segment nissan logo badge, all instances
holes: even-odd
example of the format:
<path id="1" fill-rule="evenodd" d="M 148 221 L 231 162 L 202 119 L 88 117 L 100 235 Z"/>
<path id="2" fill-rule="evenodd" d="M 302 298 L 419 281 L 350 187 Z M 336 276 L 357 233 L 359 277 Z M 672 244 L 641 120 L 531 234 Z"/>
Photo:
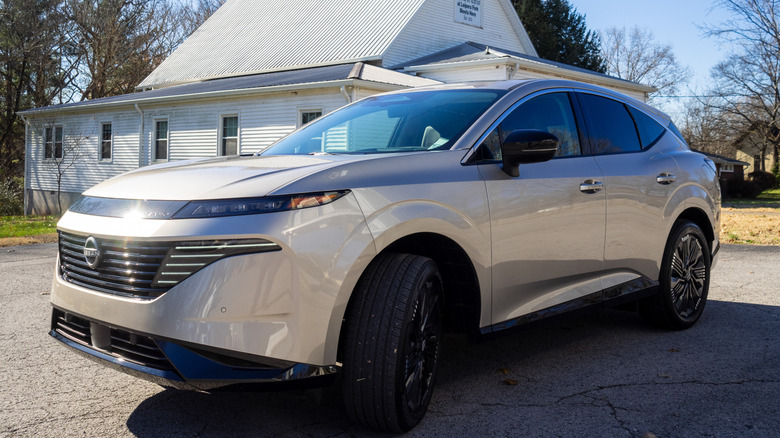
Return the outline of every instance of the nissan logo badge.
<path id="1" fill-rule="evenodd" d="M 86 263 L 88 264 L 91 269 L 95 269 L 98 265 L 100 261 L 100 249 L 97 240 L 93 236 L 87 237 L 84 247 L 84 251 L 83 251 Z"/>

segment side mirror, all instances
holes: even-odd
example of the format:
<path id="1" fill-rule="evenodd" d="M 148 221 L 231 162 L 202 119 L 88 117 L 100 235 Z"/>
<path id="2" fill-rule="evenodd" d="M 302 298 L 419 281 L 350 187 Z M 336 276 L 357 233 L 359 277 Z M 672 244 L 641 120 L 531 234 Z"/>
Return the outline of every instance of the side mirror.
<path id="1" fill-rule="evenodd" d="M 527 129 L 519 129 L 511 132 L 504 141 L 501 146 L 504 172 L 513 177 L 519 177 L 519 164 L 524 163 L 531 163 L 547 161 L 554 157 L 558 149 L 560 142 L 556 136 L 546 131 Z"/>

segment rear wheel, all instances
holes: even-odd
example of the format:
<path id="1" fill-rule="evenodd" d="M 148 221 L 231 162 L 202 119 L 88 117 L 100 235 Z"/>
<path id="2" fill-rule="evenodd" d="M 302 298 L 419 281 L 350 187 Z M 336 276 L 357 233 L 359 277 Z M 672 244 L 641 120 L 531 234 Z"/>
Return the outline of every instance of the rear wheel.
<path id="1" fill-rule="evenodd" d="M 685 329 L 691 327 L 700 318 L 706 303 L 710 278 L 710 256 L 709 247 L 702 231 L 696 224 L 688 221 L 679 221 L 675 226 L 666 245 L 660 276 L 660 292 L 656 295 L 640 300 L 639 307 L 640 315 L 650 323 L 656 326 L 673 329 Z"/>
<path id="2" fill-rule="evenodd" d="M 436 263 L 429 258 L 406 254 L 385 254 L 378 257 L 369 267 L 357 287 L 346 316 L 346 329 L 343 347 L 343 391 L 346 410 L 353 419 L 370 428 L 398 433 L 410 430 L 423 418 L 431 398 L 436 372 L 442 333 L 442 282 Z"/>

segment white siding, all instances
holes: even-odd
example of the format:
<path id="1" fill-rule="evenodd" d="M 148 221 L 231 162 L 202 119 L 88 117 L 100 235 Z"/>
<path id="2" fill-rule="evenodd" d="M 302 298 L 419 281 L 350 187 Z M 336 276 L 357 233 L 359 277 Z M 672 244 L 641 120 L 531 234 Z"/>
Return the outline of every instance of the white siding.
<path id="1" fill-rule="evenodd" d="M 427 0 L 383 54 L 383 66 L 390 67 L 445 49 L 467 41 L 471 41 L 521 53 L 534 54 L 532 46 L 523 43 L 511 20 L 507 13 L 502 3 L 509 0 L 482 0 L 482 28 L 455 22 L 454 17 L 454 5 L 457 0 Z M 509 13 L 516 14 L 511 9 Z"/>
<path id="2" fill-rule="evenodd" d="M 321 108 L 324 115 L 347 104 L 345 97 L 338 88 L 270 94 L 261 96 L 226 99 L 199 100 L 175 105 L 142 106 L 144 121 L 142 166 L 153 164 L 152 154 L 155 120 L 167 120 L 169 132 L 169 161 L 214 157 L 218 154 L 220 120 L 222 115 L 235 114 L 239 115 L 239 143 L 241 153 L 254 153 L 262 150 L 283 136 L 295 129 L 301 109 Z M 106 179 L 134 169 L 138 167 L 139 132 L 141 115 L 130 107 L 123 111 L 106 112 L 95 115 L 90 113 L 49 116 L 45 119 L 30 117 L 28 160 L 30 172 L 27 188 L 32 190 L 57 191 L 54 160 L 44 159 L 43 130 L 45 126 L 63 125 L 65 142 L 78 143 L 83 154 L 74 167 L 64 172 L 62 191 L 79 193 Z M 113 137 L 112 161 L 98 161 L 98 152 L 100 125 L 107 122 L 112 123 Z M 361 88 L 354 91 L 356 98 L 377 94 L 376 90 Z"/>
<path id="3" fill-rule="evenodd" d="M 339 89 L 328 90 L 289 92 L 250 98 L 241 98 L 210 100 L 201 100 L 179 105 L 163 105 L 152 107 L 143 107 L 145 122 L 143 165 L 151 164 L 153 139 L 153 125 L 155 120 L 167 119 L 169 130 L 169 157 L 170 161 L 211 157 L 217 156 L 218 152 L 221 115 L 239 115 L 239 144 L 241 153 L 254 153 L 262 150 L 296 128 L 300 109 L 322 108 L 324 114 L 339 108 L 347 103 Z"/>
<path id="4" fill-rule="evenodd" d="M 80 115 L 50 115 L 46 118 L 30 118 L 30 134 L 27 159 L 29 163 L 29 180 L 25 183 L 28 189 L 57 191 L 57 168 L 55 160 L 44 158 L 43 134 L 46 126 L 63 125 L 64 139 L 62 164 L 70 163 L 68 149 L 78 150 L 78 158 L 73 166 L 62 173 L 62 192 L 81 192 L 101 181 L 137 167 L 138 160 L 137 156 L 139 121 L 139 115 L 133 111 L 115 111 L 94 115 L 90 114 Z M 113 143 L 111 160 L 99 160 L 98 152 L 101 123 L 112 123 Z"/>
<path id="5" fill-rule="evenodd" d="M 479 81 L 494 80 L 501 81 L 507 79 L 507 73 L 506 66 L 502 64 L 500 65 L 482 65 L 465 68 L 466 67 L 456 67 L 451 69 L 430 71 L 421 74 L 422 76 L 447 83 L 452 83 L 468 81 Z"/>

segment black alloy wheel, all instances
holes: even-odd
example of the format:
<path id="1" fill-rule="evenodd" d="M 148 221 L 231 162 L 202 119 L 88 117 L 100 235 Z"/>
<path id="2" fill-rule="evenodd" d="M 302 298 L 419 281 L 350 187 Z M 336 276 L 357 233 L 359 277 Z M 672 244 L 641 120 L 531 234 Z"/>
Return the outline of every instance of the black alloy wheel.
<path id="1" fill-rule="evenodd" d="M 432 280 L 420 285 L 424 288 L 417 296 L 413 316 L 407 329 L 406 343 L 404 350 L 406 357 L 404 375 L 404 394 L 409 410 L 413 412 L 419 411 L 432 390 L 433 378 L 438 357 L 441 327 L 440 293 Z"/>
<path id="2" fill-rule="evenodd" d="M 711 259 L 709 247 L 702 231 L 697 225 L 689 221 L 679 221 L 674 227 L 666 246 L 659 279 L 660 293 L 639 301 L 639 311 L 644 319 L 656 326 L 673 329 L 686 329 L 695 324 L 700 317 L 706 304 L 709 288 Z"/>

